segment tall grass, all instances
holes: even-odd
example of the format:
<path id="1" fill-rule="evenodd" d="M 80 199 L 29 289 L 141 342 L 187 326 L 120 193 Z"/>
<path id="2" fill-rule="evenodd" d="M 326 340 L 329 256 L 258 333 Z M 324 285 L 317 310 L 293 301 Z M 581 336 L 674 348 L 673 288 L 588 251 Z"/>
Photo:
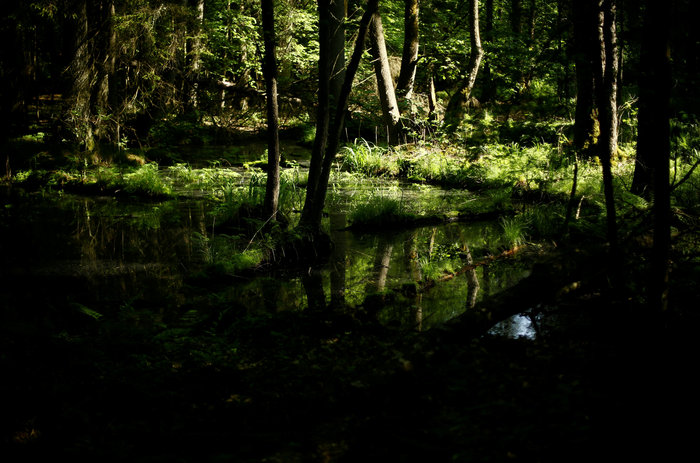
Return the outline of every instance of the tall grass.
<path id="1" fill-rule="evenodd" d="M 143 194 L 151 196 L 169 196 L 173 193 L 172 184 L 165 179 L 160 175 L 158 165 L 154 163 L 149 163 L 139 167 L 133 172 L 125 174 L 123 178 L 124 184 L 123 188 L 126 192 L 134 194 Z"/>
<path id="2" fill-rule="evenodd" d="M 370 143 L 363 139 L 358 139 L 352 144 L 348 144 L 341 149 L 340 154 L 342 161 L 341 167 L 352 172 L 359 172 L 369 176 L 398 175 L 399 169 L 395 158 L 389 155 L 389 151 L 385 148 Z"/>
<path id="3" fill-rule="evenodd" d="M 502 247 L 511 248 L 519 246 L 525 243 L 529 225 L 530 225 L 528 218 L 523 215 L 518 215 L 511 217 L 503 217 L 499 220 L 502 233 L 500 242 Z"/>
<path id="4" fill-rule="evenodd" d="M 388 225 L 399 222 L 408 220 L 416 216 L 409 211 L 404 203 L 401 199 L 394 196 L 382 195 L 371 195 L 367 201 L 358 202 L 351 211 L 348 218 L 353 225 L 360 226 L 375 226 Z"/>

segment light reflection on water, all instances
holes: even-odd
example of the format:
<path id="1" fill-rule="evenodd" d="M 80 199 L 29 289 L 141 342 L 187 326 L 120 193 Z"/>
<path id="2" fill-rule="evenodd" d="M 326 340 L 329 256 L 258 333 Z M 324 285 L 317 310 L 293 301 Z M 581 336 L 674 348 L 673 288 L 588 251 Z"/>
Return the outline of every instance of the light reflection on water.
<path id="1" fill-rule="evenodd" d="M 524 314 L 516 314 L 498 323 L 491 328 L 488 333 L 492 335 L 501 336 L 515 339 L 522 338 L 533 340 L 536 338 L 536 330 L 530 314 L 526 313 Z"/>

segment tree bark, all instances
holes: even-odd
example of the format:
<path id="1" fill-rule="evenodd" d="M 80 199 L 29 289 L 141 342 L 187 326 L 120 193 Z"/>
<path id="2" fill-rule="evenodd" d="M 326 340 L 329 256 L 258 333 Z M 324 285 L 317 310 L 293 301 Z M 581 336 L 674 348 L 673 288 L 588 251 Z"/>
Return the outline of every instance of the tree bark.
<path id="1" fill-rule="evenodd" d="M 457 90 L 451 97 L 446 110 L 445 119 L 448 126 L 454 129 L 459 126 L 468 106 L 470 96 L 475 84 L 480 65 L 484 52 L 481 43 L 479 28 L 479 11 L 478 0 L 471 0 L 470 7 L 470 24 L 471 48 L 468 73 L 467 77 L 462 81 Z"/>
<path id="2" fill-rule="evenodd" d="M 94 39 L 93 59 L 95 60 L 95 84 L 92 89 L 90 108 L 91 114 L 95 116 L 94 133 L 96 141 L 118 143 L 118 131 L 116 127 L 110 127 L 114 118 L 113 114 L 108 118 L 102 117 L 113 112 L 114 108 L 115 96 L 113 90 L 114 83 L 116 35 L 114 28 L 115 5 L 113 1 L 109 0 L 97 5 L 99 15 L 98 22 L 101 26 Z"/>
<path id="3" fill-rule="evenodd" d="M 485 62 L 483 72 L 483 79 L 482 102 L 490 101 L 494 99 L 496 95 L 496 86 L 493 80 L 489 61 L 488 58 Z M 485 7 L 486 11 L 484 35 L 483 40 L 488 50 L 488 46 L 493 40 L 493 32 L 494 26 L 493 22 L 494 16 L 494 0 L 486 0 Z"/>
<path id="4" fill-rule="evenodd" d="M 419 45 L 419 0 L 404 0 L 404 38 L 401 65 L 399 76 L 397 82 L 396 91 L 409 100 L 412 95 L 416 72 L 418 59 Z"/>
<path id="5" fill-rule="evenodd" d="M 522 32 L 522 9 L 521 0 L 510 0 L 510 12 L 509 16 L 511 28 L 511 31 L 516 35 L 520 35 Z"/>
<path id="6" fill-rule="evenodd" d="M 659 150 L 658 142 L 654 133 L 656 125 L 660 123 L 658 117 L 664 118 L 663 114 L 652 114 L 655 110 L 654 106 L 662 105 L 659 101 L 666 89 L 662 87 L 655 89 L 651 86 L 660 83 L 653 80 L 661 78 L 658 74 L 662 71 L 648 67 L 660 65 L 658 58 L 653 55 L 660 53 L 656 48 L 661 46 L 669 40 L 663 35 L 669 32 L 662 29 L 658 30 L 661 35 L 657 37 L 657 33 L 654 29 L 657 20 L 660 27 L 664 27 L 664 17 L 667 13 L 660 11 L 654 0 L 648 0 L 649 5 L 645 14 L 640 63 L 641 72 L 639 82 L 640 91 L 638 119 L 638 134 L 634 173 L 630 191 L 635 194 L 652 200 L 654 185 L 654 166 Z M 649 11 L 661 14 L 659 19 L 651 17 Z M 659 43 L 648 43 L 657 39 Z M 664 130 L 659 126 L 659 130 Z"/>
<path id="7" fill-rule="evenodd" d="M 649 0 L 647 7 L 641 53 L 641 68 L 639 104 L 639 130 L 637 152 L 649 160 L 653 181 L 653 204 L 654 226 L 649 300 L 650 312 L 657 315 L 666 310 L 668 303 L 668 290 L 670 235 L 670 217 L 669 165 L 670 153 L 669 104 L 671 85 L 671 72 L 669 39 L 670 31 L 670 16 L 667 5 L 658 0 Z"/>
<path id="8" fill-rule="evenodd" d="M 189 79 L 189 87 L 188 104 L 191 109 L 197 109 L 199 104 L 199 97 L 198 92 L 201 64 L 202 42 L 202 31 L 204 19 L 205 0 L 195 0 L 194 4 L 195 12 L 195 27 L 190 33 L 193 37 L 188 41 Z"/>
<path id="9" fill-rule="evenodd" d="M 339 98 L 345 73 L 345 25 L 346 7 L 345 0 L 331 0 L 329 15 L 330 53 L 331 64 L 330 77 L 330 102 L 331 108 L 335 108 Z"/>
<path id="10" fill-rule="evenodd" d="M 329 57 L 330 45 L 329 23 L 330 19 L 330 5 L 328 0 L 318 0 L 317 4 L 319 16 L 319 59 L 318 63 L 319 81 L 316 130 L 311 156 L 306 191 L 305 201 L 300 220 L 300 225 L 315 234 L 319 231 L 323 204 L 317 204 L 317 191 L 322 172 L 323 160 L 328 140 L 330 119 L 329 97 L 330 93 L 330 61 Z"/>
<path id="11" fill-rule="evenodd" d="M 612 174 L 612 159 L 617 151 L 618 126 L 617 115 L 617 91 L 618 65 L 616 27 L 616 0 L 598 0 L 599 60 L 596 67 L 596 90 L 600 129 L 600 135 L 598 141 L 598 150 L 603 172 L 603 179 L 606 208 L 607 237 L 613 254 L 617 251 L 617 231 Z"/>
<path id="12" fill-rule="evenodd" d="M 618 74 L 617 39 L 615 11 L 616 9 L 615 0 L 598 0 L 598 26 L 599 58 L 595 66 L 596 78 L 596 96 L 598 108 L 598 119 L 600 126 L 600 135 L 598 139 L 598 153 L 603 171 L 603 186 L 605 197 L 606 219 L 608 241 L 612 254 L 617 253 L 617 228 L 615 208 L 615 200 L 612 177 L 612 159 L 617 152 L 617 80 Z"/>
<path id="13" fill-rule="evenodd" d="M 95 147 L 95 140 L 91 112 L 91 90 L 93 83 L 94 71 L 89 49 L 89 21 L 87 0 L 82 0 L 77 3 L 76 20 L 74 32 L 75 48 L 75 54 L 70 66 L 73 82 L 71 93 L 72 106 L 71 111 L 71 129 L 76 133 L 78 140 L 83 146 L 86 151 L 93 151 Z"/>
<path id="14" fill-rule="evenodd" d="M 275 220 L 277 215 L 280 186 L 280 161 L 279 138 L 279 122 L 277 88 L 277 66 L 275 54 L 276 50 L 274 24 L 274 0 L 261 0 L 263 34 L 264 44 L 264 57 L 263 70 L 266 86 L 266 105 L 268 128 L 268 160 L 266 186 L 266 192 L 264 202 L 264 214 L 270 220 Z"/>
<path id="15" fill-rule="evenodd" d="M 400 116 L 388 59 L 381 17 L 379 13 L 375 13 L 370 24 L 370 41 L 372 58 L 373 58 L 378 91 L 389 144 L 397 144 L 399 140 L 399 126 Z"/>
<path id="16" fill-rule="evenodd" d="M 434 78 L 431 76 L 429 80 L 428 98 L 429 110 L 429 120 L 433 122 L 437 122 L 437 112 L 436 114 L 437 106 L 437 99 L 434 82 Z"/>

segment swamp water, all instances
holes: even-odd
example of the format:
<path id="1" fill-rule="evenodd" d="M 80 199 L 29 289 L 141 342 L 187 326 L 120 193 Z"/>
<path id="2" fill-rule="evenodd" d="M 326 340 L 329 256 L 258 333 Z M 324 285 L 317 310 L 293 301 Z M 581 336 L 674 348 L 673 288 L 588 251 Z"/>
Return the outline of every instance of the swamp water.
<path id="1" fill-rule="evenodd" d="M 142 323 L 175 320 L 189 311 L 211 304 L 235 306 L 238 313 L 256 313 L 326 307 L 349 311 L 362 308 L 384 324 L 424 330 L 459 315 L 483 298 L 508 288 L 530 273 L 530 262 L 522 258 L 492 259 L 500 233 L 498 222 L 450 223 L 401 231 L 356 232 L 348 230 L 347 205 L 354 195 L 362 194 L 362 186 L 338 187 L 329 197 L 333 211 L 326 223 L 336 247 L 326 265 L 292 269 L 263 269 L 250 276 L 228 276 L 209 281 L 192 277 L 208 266 L 222 262 L 248 248 L 248 239 L 224 234 L 211 219 L 212 202 L 199 198 L 147 202 L 101 197 L 86 197 L 54 193 L 15 194 L 3 199 L 0 248 L 2 260 L 3 311 L 30 310 L 57 315 L 66 311 L 72 316 L 98 318 L 119 311 L 128 311 Z M 405 200 L 432 203 L 460 200 L 456 192 L 422 187 L 402 190 Z M 532 337 L 533 333 L 527 317 L 517 316 L 496 328 L 500 335 Z"/>

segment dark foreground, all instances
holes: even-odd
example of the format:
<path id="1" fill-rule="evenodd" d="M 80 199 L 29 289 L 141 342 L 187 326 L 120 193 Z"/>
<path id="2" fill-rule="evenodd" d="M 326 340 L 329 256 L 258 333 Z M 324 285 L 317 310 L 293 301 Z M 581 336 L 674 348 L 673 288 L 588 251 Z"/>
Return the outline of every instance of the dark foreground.
<path id="1" fill-rule="evenodd" d="M 400 462 L 404 461 L 447 462 L 529 461 L 535 462 L 632 461 L 642 456 L 673 461 L 693 444 L 697 427 L 697 313 L 691 309 L 698 296 L 677 288 L 674 309 L 661 321 L 650 322 L 641 303 L 627 292 L 611 291 L 604 273 L 581 265 L 574 271 L 570 262 L 547 275 L 551 292 L 534 285 L 531 290 L 541 292 L 541 328 L 535 340 L 511 339 L 471 332 L 462 321 L 421 334 L 383 327 L 365 310 L 349 313 L 342 310 L 287 312 L 250 316 L 236 312 L 236 306 L 184 307 L 192 313 L 188 323 L 166 324 L 154 308 L 151 319 L 140 319 L 138 313 L 123 313 L 98 319 L 83 314 L 66 317 L 51 307 L 26 307 L 5 302 L 0 342 L 2 462 L 67 459 L 73 461 L 186 462 Z M 563 292 L 560 283 L 568 280 L 581 282 Z"/>

